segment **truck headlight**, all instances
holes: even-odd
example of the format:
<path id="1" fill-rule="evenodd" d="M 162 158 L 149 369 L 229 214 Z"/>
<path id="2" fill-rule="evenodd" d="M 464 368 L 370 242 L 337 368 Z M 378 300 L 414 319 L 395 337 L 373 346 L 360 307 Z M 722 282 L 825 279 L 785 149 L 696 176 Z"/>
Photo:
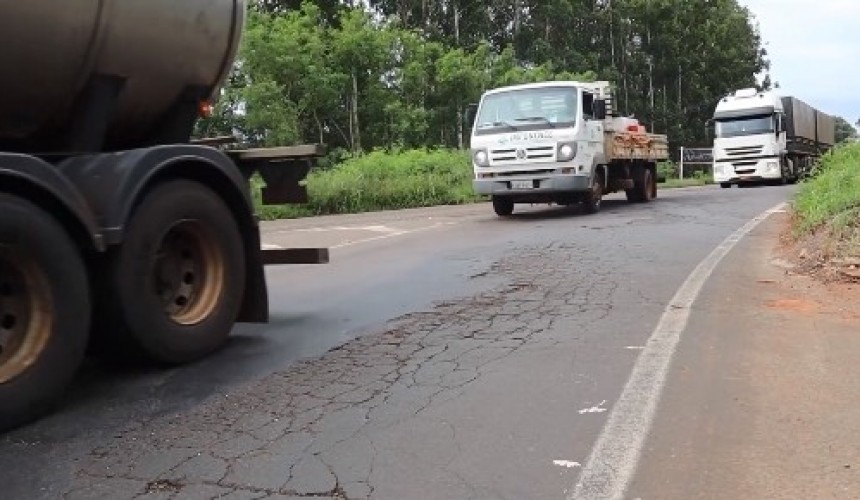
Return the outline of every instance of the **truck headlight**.
<path id="1" fill-rule="evenodd" d="M 778 162 L 772 161 L 768 161 L 766 164 L 766 168 L 767 172 L 775 172 L 779 171 L 779 166 Z"/>
<path id="2" fill-rule="evenodd" d="M 572 160 L 575 156 L 577 151 L 576 143 L 562 143 L 558 147 L 557 157 L 559 161 L 568 161 Z"/>
<path id="3" fill-rule="evenodd" d="M 477 149 L 479 150 L 474 150 L 473 155 L 473 160 L 476 165 L 480 167 L 485 167 L 489 165 L 488 156 L 486 150 L 482 149 Z"/>

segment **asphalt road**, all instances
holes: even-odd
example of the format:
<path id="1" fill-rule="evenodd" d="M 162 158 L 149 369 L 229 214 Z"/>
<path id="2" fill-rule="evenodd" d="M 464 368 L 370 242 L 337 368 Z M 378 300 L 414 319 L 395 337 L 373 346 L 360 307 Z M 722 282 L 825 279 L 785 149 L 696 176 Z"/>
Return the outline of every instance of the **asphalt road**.
<path id="1" fill-rule="evenodd" d="M 87 365 L 60 412 L 0 438 L 0 496 L 4 499 L 69 498 L 290 498 L 563 498 L 576 493 L 584 465 L 594 474 L 589 458 L 639 358 L 673 296 L 700 262 L 747 221 L 788 198 L 792 187 L 723 190 L 710 188 L 663 190 L 652 204 L 632 205 L 613 195 L 597 215 L 581 215 L 574 209 L 518 206 L 514 218 L 498 219 L 488 205 L 448 207 L 265 223 L 264 245 L 332 247 L 332 263 L 322 266 L 289 266 L 268 269 L 272 321 L 269 325 L 239 327 L 227 348 L 202 363 L 169 371 L 120 370 Z"/>

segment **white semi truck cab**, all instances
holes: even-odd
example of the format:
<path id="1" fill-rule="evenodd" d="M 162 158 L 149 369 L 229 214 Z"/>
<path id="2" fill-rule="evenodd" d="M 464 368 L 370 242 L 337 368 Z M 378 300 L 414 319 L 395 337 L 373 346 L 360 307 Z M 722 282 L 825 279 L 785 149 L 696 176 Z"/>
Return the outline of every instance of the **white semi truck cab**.
<path id="1" fill-rule="evenodd" d="M 554 203 L 563 204 L 582 203 L 588 213 L 599 211 L 602 195 L 624 189 L 630 201 L 648 201 L 656 197 L 656 161 L 667 158 L 666 136 L 646 133 L 636 119 L 613 116 L 610 82 L 547 81 L 492 89 L 484 93 L 479 104 L 470 108 L 469 119 L 472 123 L 471 148 L 474 176 L 473 186 L 476 193 L 491 196 L 495 212 L 501 216 L 512 215 L 515 203 Z"/>
<path id="2" fill-rule="evenodd" d="M 713 171 L 714 182 L 726 188 L 736 184 L 755 182 L 793 183 L 808 172 L 816 158 L 833 144 L 834 124 L 832 117 L 821 112 L 794 97 L 782 97 L 771 91 L 759 91 L 754 88 L 739 89 L 719 101 L 714 112 Z"/>
<path id="3" fill-rule="evenodd" d="M 784 123 L 784 112 L 781 100 L 774 92 L 759 92 L 755 89 L 740 89 L 730 96 L 725 97 L 718 103 L 714 115 L 714 131 L 715 135 L 713 147 L 714 167 L 714 181 L 724 187 L 746 181 L 778 180 L 793 177 L 784 173 L 780 159 L 786 147 L 786 137 Z"/>

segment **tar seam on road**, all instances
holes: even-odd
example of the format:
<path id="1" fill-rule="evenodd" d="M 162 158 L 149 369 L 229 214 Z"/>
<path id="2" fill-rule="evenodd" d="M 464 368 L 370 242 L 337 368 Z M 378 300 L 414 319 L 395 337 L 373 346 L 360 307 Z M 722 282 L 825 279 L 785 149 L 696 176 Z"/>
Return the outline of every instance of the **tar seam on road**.
<path id="1" fill-rule="evenodd" d="M 568 499 L 621 499 L 635 473 L 643 445 L 650 429 L 672 359 L 688 321 L 692 306 L 702 288 L 719 263 L 741 239 L 772 214 L 781 211 L 787 204 L 781 203 L 749 221 L 726 238 L 696 267 L 683 283 L 669 303 L 633 367 L 631 374 L 618 400 L 613 407 L 572 492 Z"/>

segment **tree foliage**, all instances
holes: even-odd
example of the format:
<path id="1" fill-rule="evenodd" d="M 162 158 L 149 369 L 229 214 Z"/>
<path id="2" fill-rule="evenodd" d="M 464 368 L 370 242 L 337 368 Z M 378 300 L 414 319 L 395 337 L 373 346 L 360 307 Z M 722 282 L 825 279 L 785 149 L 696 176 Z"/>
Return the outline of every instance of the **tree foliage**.
<path id="1" fill-rule="evenodd" d="M 704 124 L 719 98 L 734 89 L 756 85 L 755 75 L 768 70 L 767 56 L 750 13 L 735 0 L 488 0 L 484 3 L 462 0 L 370 0 L 366 2 L 327 0 L 261 0 L 253 2 L 238 62 L 214 117 L 200 122 L 199 134 L 237 132 L 251 145 L 277 145 L 316 141 L 353 151 L 395 146 L 416 147 L 444 146 L 461 148 L 468 134 L 461 119 L 467 104 L 477 101 L 483 91 L 496 86 L 547 79 L 609 80 L 615 85 L 617 110 L 641 119 L 651 130 L 669 134 L 672 146 L 702 144 L 707 140 Z"/>
<path id="2" fill-rule="evenodd" d="M 840 143 L 844 141 L 858 137 L 858 132 L 845 118 L 837 116 L 834 120 L 835 122 L 835 142 Z M 859 119 L 857 123 L 860 123 Z"/>

